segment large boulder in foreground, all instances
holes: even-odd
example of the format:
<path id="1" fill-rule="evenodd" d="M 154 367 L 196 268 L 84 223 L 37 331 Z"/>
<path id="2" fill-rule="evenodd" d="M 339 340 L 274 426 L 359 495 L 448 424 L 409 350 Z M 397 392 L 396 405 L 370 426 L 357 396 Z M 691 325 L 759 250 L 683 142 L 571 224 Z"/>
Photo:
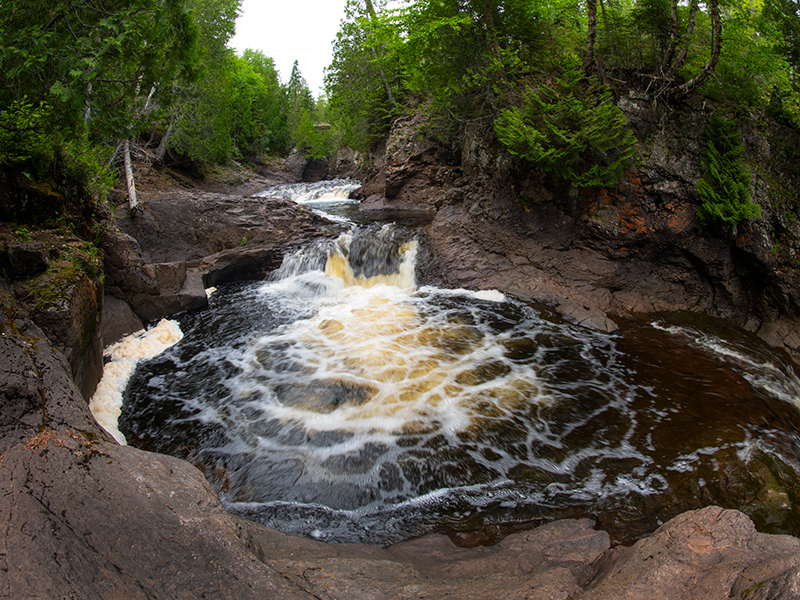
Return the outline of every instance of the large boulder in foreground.
<path id="1" fill-rule="evenodd" d="M 386 548 L 344 544 L 328 544 L 284 534 L 228 514 L 198 469 L 184 461 L 115 444 L 94 422 L 87 405 L 72 382 L 66 361 L 5 293 L 0 291 L 0 550 L 0 597 L 22 600 L 43 598 L 120 599 L 348 599 L 489 598 L 566 600 L 572 598 L 592 600 L 672 598 L 796 600 L 800 583 L 800 539 L 758 533 L 743 514 L 714 507 L 681 515 L 630 548 L 610 548 L 609 536 L 584 519 L 558 521 L 509 537 L 492 547 L 458 548 L 445 536 L 432 535 Z"/>

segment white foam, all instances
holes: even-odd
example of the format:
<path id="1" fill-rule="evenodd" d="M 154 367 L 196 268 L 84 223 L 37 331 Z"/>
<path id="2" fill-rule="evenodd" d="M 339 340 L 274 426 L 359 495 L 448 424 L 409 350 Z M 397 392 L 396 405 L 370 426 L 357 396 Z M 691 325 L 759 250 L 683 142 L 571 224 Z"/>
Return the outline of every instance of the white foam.
<path id="1" fill-rule="evenodd" d="M 753 387 L 760 389 L 777 398 L 800 408 L 800 379 L 791 368 L 784 368 L 772 362 L 761 360 L 747 354 L 745 350 L 715 336 L 697 331 L 693 329 L 677 326 L 666 326 L 658 322 L 652 322 L 651 326 L 658 330 L 667 332 L 673 335 L 680 335 L 688 340 L 694 345 L 720 358 L 736 368 L 741 369 L 742 375 Z"/>
<path id="2" fill-rule="evenodd" d="M 444 296 L 446 295 L 467 297 L 487 301 L 499 303 L 503 303 L 507 301 L 506 295 L 499 291 L 494 289 L 473 291 L 463 288 L 440 288 L 429 286 L 424 286 L 420 288 L 420 292 Z"/>
<path id="3" fill-rule="evenodd" d="M 97 422 L 122 445 L 126 445 L 126 439 L 118 428 L 118 422 L 123 402 L 123 393 L 137 363 L 141 360 L 154 357 L 182 339 L 183 335 L 177 322 L 163 319 L 154 328 L 137 332 L 126 337 L 106 349 L 105 355 L 111 359 L 105 365 L 102 378 L 90 402 L 90 409 Z"/>

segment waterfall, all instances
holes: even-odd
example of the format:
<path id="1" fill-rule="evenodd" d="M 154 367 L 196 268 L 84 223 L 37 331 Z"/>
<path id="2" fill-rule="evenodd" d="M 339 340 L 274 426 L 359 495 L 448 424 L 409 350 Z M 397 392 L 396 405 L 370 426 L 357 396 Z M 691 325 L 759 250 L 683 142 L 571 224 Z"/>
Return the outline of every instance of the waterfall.
<path id="1" fill-rule="evenodd" d="M 433 531 L 588 514 L 612 522 L 622 519 L 634 538 L 655 530 L 660 519 L 709 501 L 735 506 L 752 499 L 736 496 L 753 481 L 736 479 L 783 466 L 777 477 L 800 488 L 793 445 L 800 420 L 795 371 L 753 339 L 732 340 L 716 329 L 623 321 L 619 331 L 610 335 L 567 322 L 549 309 L 493 290 L 446 289 L 417 283 L 415 276 L 421 230 L 404 224 L 358 223 L 348 217 L 345 232 L 290 253 L 267 281 L 223 286 L 212 295 L 208 311 L 179 316 L 183 339 L 159 355 L 138 364 L 126 388 L 119 427 L 133 445 L 187 458 L 203 470 L 228 510 L 282 530 L 334 541 L 362 541 L 385 544 Z M 313 205 L 330 196 L 322 185 L 273 188 L 263 193 Z M 791 519 L 791 502 L 774 514 Z"/>

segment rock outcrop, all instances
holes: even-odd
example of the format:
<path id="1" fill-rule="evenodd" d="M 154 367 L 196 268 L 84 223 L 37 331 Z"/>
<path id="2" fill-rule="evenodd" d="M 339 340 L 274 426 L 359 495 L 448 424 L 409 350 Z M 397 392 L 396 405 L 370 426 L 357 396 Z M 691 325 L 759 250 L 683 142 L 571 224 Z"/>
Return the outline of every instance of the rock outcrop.
<path id="1" fill-rule="evenodd" d="M 62 347 L 36 326 L 0 280 L 0 597 L 18 599 L 48 598 L 121 599 L 213 598 L 328 599 L 507 598 L 600 600 L 674 598 L 790 600 L 800 595 L 800 539 L 758 533 L 744 514 L 714 507 L 682 514 L 631 547 L 611 547 L 610 536 L 587 519 L 557 521 L 507 537 L 493 547 L 458 548 L 447 536 L 431 535 L 385 548 L 345 544 L 331 545 L 278 532 L 228 514 L 200 472 L 186 461 L 117 445 L 94 421 L 63 352 L 75 352 L 75 345 Z M 129 215 L 121 208 L 115 218 L 119 228 L 103 235 L 108 289 L 119 296 L 106 296 L 103 338 L 108 342 L 141 325 L 140 321 L 205 304 L 204 286 L 262 275 L 276 265 L 284 248 L 322 234 L 325 226 L 309 213 L 281 201 L 188 192 L 147 198 L 144 214 Z M 437 167 L 434 152 L 423 143 L 419 161 L 424 175 L 393 174 L 400 204 L 411 199 L 410 190 L 430 186 L 424 209 L 437 211 L 429 244 L 452 280 L 495 287 L 577 302 L 572 314 L 595 326 L 612 328 L 608 310 L 626 297 L 596 283 L 614 272 L 613 260 L 581 233 L 588 225 L 558 203 L 527 210 L 502 190 L 470 183 L 452 166 Z M 97 319 L 100 301 L 82 308 L 85 317 Z M 416 141 L 404 148 L 408 158 L 417 156 Z M 539 246 L 530 246 L 529 231 L 535 231 Z"/>
<path id="2" fill-rule="evenodd" d="M 52 343 L 67 359 L 72 377 L 85 399 L 92 397 L 103 370 L 101 323 L 100 315 L 103 299 L 102 266 L 96 248 L 79 239 L 71 232 L 56 230 L 36 231 L 35 239 L 21 241 L 19 236 L 35 237 L 23 227 L 19 232 L 0 232 L 0 269 L 5 269 L 13 295 L 22 302 L 37 324 Z"/>
<path id="3" fill-rule="evenodd" d="M 508 537 L 493 547 L 457 548 L 446 536 L 432 535 L 386 548 L 344 544 L 330 545 L 281 533 L 227 514 L 201 472 L 187 462 L 115 444 L 94 422 L 86 404 L 70 378 L 66 361 L 5 292 L 0 292 L 0 364 L 0 597 L 24 600 L 37 598 L 130 599 L 216 598 L 329 599 L 507 598 L 600 600 L 674 598 L 790 600 L 800 594 L 800 539 L 758 533 L 743 514 L 714 507 L 683 514 L 630 548 L 611 548 L 608 533 L 595 530 L 590 520 L 561 520 Z"/>
<path id="4" fill-rule="evenodd" d="M 556 306 L 561 313 L 585 325 L 611 331 L 617 327 L 613 316 L 687 310 L 725 319 L 800 357 L 800 221 L 792 217 L 783 191 L 800 185 L 789 148 L 797 146 L 796 134 L 769 119 L 752 119 L 742 135 L 753 178 L 751 195 L 761 208 L 762 218 L 739 226 L 736 233 L 700 224 L 696 215 L 698 179 L 705 124 L 710 113 L 702 109 L 662 111 L 641 94 L 622 98 L 619 103 L 639 139 L 637 164 L 614 187 L 580 189 L 547 178 L 499 149 L 490 128 L 468 125 L 455 150 L 434 144 L 420 136 L 421 120 L 398 121 L 383 147 L 369 160 L 373 168 L 364 184 L 365 209 L 422 209 L 436 212 L 427 235 L 435 265 L 428 276 L 451 286 L 495 288 Z"/>
<path id="5" fill-rule="evenodd" d="M 280 265 L 285 249 L 300 245 L 323 234 L 324 219 L 295 204 L 284 200 L 215 193 L 174 191 L 144 196 L 144 210 L 131 213 L 125 206 L 120 206 L 99 241 L 105 256 L 106 292 L 126 301 L 141 320 L 151 321 L 183 311 L 207 307 L 206 288 L 234 281 L 260 279 Z"/>

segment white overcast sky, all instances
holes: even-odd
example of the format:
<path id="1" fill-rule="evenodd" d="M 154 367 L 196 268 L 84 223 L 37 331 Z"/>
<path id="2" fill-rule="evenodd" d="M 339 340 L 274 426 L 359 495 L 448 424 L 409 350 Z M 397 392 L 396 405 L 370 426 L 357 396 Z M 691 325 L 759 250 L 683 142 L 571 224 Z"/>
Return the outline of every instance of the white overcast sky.
<path id="1" fill-rule="evenodd" d="M 236 33 L 229 43 L 239 54 L 247 48 L 259 50 L 273 59 L 284 84 L 288 81 L 294 60 L 298 61 L 301 72 L 315 97 L 322 92 L 324 70 L 331 62 L 332 45 L 344 14 L 345 0 L 242 0 L 241 14 L 236 23 Z"/>

